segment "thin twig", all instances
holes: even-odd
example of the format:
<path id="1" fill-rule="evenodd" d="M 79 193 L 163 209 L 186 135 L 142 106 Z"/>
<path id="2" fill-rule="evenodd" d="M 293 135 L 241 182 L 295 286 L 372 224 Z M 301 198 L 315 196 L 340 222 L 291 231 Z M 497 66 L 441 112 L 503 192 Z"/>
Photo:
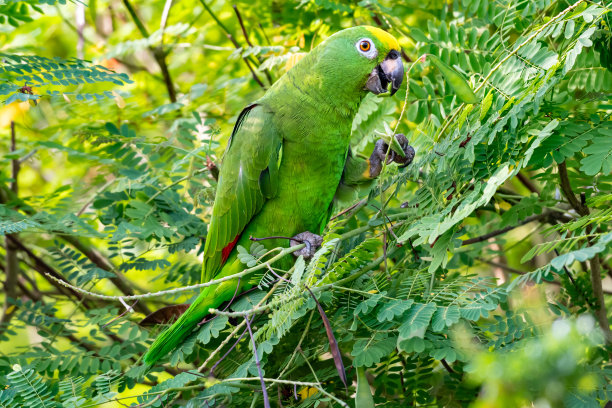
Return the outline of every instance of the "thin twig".
<path id="1" fill-rule="evenodd" d="M 156 297 L 183 292 L 215 285 L 220 283 L 238 278 L 250 274 L 266 267 L 266 264 L 260 264 L 250 268 L 246 269 L 239 273 L 202 283 L 173 289 L 136 295 L 116 296 L 106 295 L 92 292 L 82 289 L 46 273 L 45 274 L 58 283 L 75 291 L 95 298 L 120 301 L 120 299 L 129 300 L 142 299 Z M 292 247 L 283 249 L 282 251 L 267 262 L 272 263 L 283 257 L 304 247 L 305 243 Z M 227 312 L 219 314 L 229 314 Z"/>
<path id="2" fill-rule="evenodd" d="M 161 42 L 163 45 L 164 36 L 164 32 L 167 25 L 168 18 L 169 16 L 170 10 L 173 4 L 173 0 L 166 0 L 164 6 L 162 13 L 161 19 L 160 20 Z"/>
<path id="3" fill-rule="evenodd" d="M 353 273 L 342 279 L 334 283 L 331 283 L 320 286 L 316 286 L 309 288 L 312 293 L 317 293 L 339 285 L 342 286 L 357 279 L 366 273 L 379 266 L 384 262 L 385 256 L 383 255 L 368 264 L 357 272 Z M 266 304 L 256 306 L 253 308 L 245 311 L 233 312 L 225 312 L 214 309 L 209 309 L 209 313 L 214 313 L 231 317 L 242 317 L 256 313 L 260 313 L 276 306 L 293 300 L 304 295 L 302 292 L 291 297 L 280 300 L 276 300 Z M 398 249 L 398 247 L 394 246 L 387 251 L 387 256 L 392 256 Z"/>
<path id="4" fill-rule="evenodd" d="M 367 203 L 367 199 L 363 199 L 347 208 L 330 218 L 330 222 L 337 218 L 356 208 L 361 208 Z"/>
<path id="5" fill-rule="evenodd" d="M 454 374 L 456 373 L 453 369 L 448 363 L 445 359 L 441 359 L 440 361 L 444 367 L 449 373 L 450 374 Z"/>
<path id="6" fill-rule="evenodd" d="M 211 368 L 209 372 L 210 375 L 214 375 L 214 371 L 219 364 L 223 361 L 240 342 L 248 330 L 245 328 L 243 332 L 239 337 L 234 343 L 226 352 Z M 234 336 L 228 336 L 228 338 L 232 338 Z M 246 318 L 245 320 L 245 325 L 246 323 Z M 253 319 L 255 318 L 254 316 Z"/>
<path id="7" fill-rule="evenodd" d="M 291 365 L 293 361 L 297 355 L 298 349 L 300 349 L 303 342 L 309 330 L 314 314 L 314 308 L 311 312 L 308 320 L 304 330 L 292 355 L 289 361 L 285 366 L 281 372 L 278 377 L 282 378 L 285 373 Z"/>
<path id="8" fill-rule="evenodd" d="M 208 13 L 215 21 L 219 26 L 226 34 L 226 35 L 230 41 L 234 45 L 236 49 L 240 49 L 241 47 L 235 39 L 234 37 L 224 24 L 222 23 L 205 2 L 204 0 L 200 0 L 200 2 Z M 245 63 L 250 71 L 253 78 L 258 84 L 261 88 L 262 87 L 265 91 L 266 87 L 256 74 L 251 64 L 247 58 L 243 56 L 242 58 Z"/>
<path id="9" fill-rule="evenodd" d="M 202 372 L 205 368 L 212 360 L 229 342 L 231 338 L 236 335 L 241 328 L 245 325 L 244 321 L 236 326 L 233 332 L 228 335 L 222 342 L 208 357 L 204 362 L 198 369 L 199 372 Z M 279 280 L 257 304 L 256 307 L 261 305 L 265 303 L 272 295 L 276 290 L 280 284 Z"/>
<path id="10" fill-rule="evenodd" d="M 188 180 L 194 176 L 210 170 L 209 169 L 208 166 L 203 168 L 199 169 L 183 177 L 166 186 L 165 186 L 154 193 L 146 202 L 146 204 L 150 203 L 152 201 L 156 198 L 161 194 L 171 188 L 187 180 Z"/>
<path id="11" fill-rule="evenodd" d="M 117 179 L 113 178 L 105 183 L 104 185 L 100 187 L 92 197 L 86 202 L 76 214 L 76 217 L 80 217 L 87 209 L 93 202 L 98 196 L 99 194 L 105 190 L 117 180 Z"/>
<path id="12" fill-rule="evenodd" d="M 224 311 L 225 311 L 231 306 L 237 295 L 240 287 L 241 278 L 238 278 L 238 282 L 236 283 L 236 287 L 234 293 L 232 297 L 223 310 Z M 216 315 L 209 319 L 204 318 L 199 324 L 198 322 L 198 326 L 200 326 L 211 321 L 217 317 L 219 315 Z M 248 292 L 248 291 L 243 293 L 243 294 Z"/>
<path id="13" fill-rule="evenodd" d="M 483 242 L 517 228 L 534 221 L 545 220 L 549 218 L 553 214 L 548 212 L 543 212 L 543 213 L 530 216 L 526 218 L 520 222 L 516 225 L 508 226 L 488 233 L 480 236 L 468 239 L 462 241 L 462 246 L 470 245 L 476 243 Z"/>
<path id="14" fill-rule="evenodd" d="M 493 67 L 483 81 L 473 92 L 476 93 L 485 86 L 491 77 L 503 64 L 520 51 L 523 47 L 527 45 L 541 33 L 553 24 L 555 24 L 558 20 L 577 7 L 582 4 L 584 0 L 580 0 L 575 3 L 571 5 L 557 15 L 552 18 L 535 31 L 524 41 L 511 52 L 507 54 L 504 58 Z"/>
<path id="15" fill-rule="evenodd" d="M 161 71 L 168 93 L 170 101 L 173 103 L 177 101 L 176 93 L 166 61 L 166 55 L 161 46 L 157 47 L 153 47 L 149 47 Z M 149 38 L 149 33 L 134 9 L 129 0 L 122 0 L 131 17 L 141 34 L 145 38 Z"/>
<path id="16" fill-rule="evenodd" d="M 270 408 L 270 404 L 266 386 L 264 380 L 263 374 L 261 369 L 261 365 L 256 348 L 256 344 L 248 317 L 245 317 L 245 322 L 251 339 L 253 350 L 254 357 L 259 376 L 261 384 L 264 402 L 264 408 Z"/>
<path id="17" fill-rule="evenodd" d="M 125 295 L 130 296 L 134 295 L 134 282 L 129 281 L 122 273 L 118 272 L 113 264 L 96 249 L 85 244 L 75 237 L 67 235 L 60 235 L 61 238 L 72 246 L 90 260 L 93 264 L 102 269 L 115 275 L 108 279 Z M 137 303 L 137 310 L 147 316 L 153 312 L 148 308 L 144 302 Z M 123 300 L 129 299 L 124 296 Z"/>
<path id="18" fill-rule="evenodd" d="M 321 385 L 316 383 L 275 379 L 276 378 L 265 378 L 264 376 L 263 381 L 278 384 L 296 385 L 299 386 L 315 388 L 320 392 L 325 395 L 332 399 L 343 407 L 348 408 L 350 406 L 343 401 L 339 399 L 332 394 L 323 389 Z M 229 382 L 256 381 L 260 381 L 260 378 L 256 377 L 247 377 L 245 378 L 230 378 L 219 381 L 224 382 L 222 383 Z"/>
<path id="19" fill-rule="evenodd" d="M 250 40 L 248 34 L 244 25 L 242 17 L 236 5 L 235 4 L 232 6 L 235 12 L 244 37 L 246 42 L 249 46 L 249 47 L 253 47 L 253 45 Z"/>
<path id="20" fill-rule="evenodd" d="M 241 14 L 238 9 L 237 5 L 232 5 L 238 20 L 244 37 L 246 42 L 250 47 L 254 47 L 250 40 L 249 36 L 246 30 Z M 269 70 L 265 68 L 264 73 L 270 85 L 274 84 Z M 261 65 L 263 59 L 260 55 L 256 55 L 257 62 Z"/>
<path id="21" fill-rule="evenodd" d="M 64 294 L 72 294 L 77 300 L 81 300 L 82 296 L 81 294 L 77 292 L 65 287 L 57 282 L 57 280 L 63 280 L 62 276 L 43 260 L 37 256 L 16 237 L 11 235 L 6 235 L 18 249 L 26 254 L 32 260 L 33 264 L 27 264 L 33 269 L 41 274 L 54 286 L 61 292 Z M 52 275 L 55 279 L 50 278 L 49 275 Z"/>

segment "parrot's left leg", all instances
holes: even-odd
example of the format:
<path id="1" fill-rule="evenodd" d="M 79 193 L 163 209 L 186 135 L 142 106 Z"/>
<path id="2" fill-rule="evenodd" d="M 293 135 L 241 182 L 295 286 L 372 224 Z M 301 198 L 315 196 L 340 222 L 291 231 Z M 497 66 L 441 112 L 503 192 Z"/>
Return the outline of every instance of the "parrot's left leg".
<path id="1" fill-rule="evenodd" d="M 387 163 L 395 162 L 395 163 L 400 164 L 400 167 L 405 167 L 411 163 L 415 155 L 414 149 L 410 146 L 406 137 L 402 134 L 397 134 L 395 137 L 397 141 L 402 148 L 404 155 L 400 155 L 393 150 L 389 148 L 388 144 L 382 139 L 380 139 L 376 142 L 374 150 L 369 159 L 369 173 L 370 178 L 376 178 L 381 173 L 383 162 L 387 157 Z"/>
<path id="2" fill-rule="evenodd" d="M 400 164 L 403 168 L 411 163 L 415 155 L 414 149 L 410 146 L 406 137 L 402 133 L 395 136 L 397 141 L 404 151 L 404 156 L 397 154 L 394 150 L 390 150 L 388 145 L 384 140 L 380 139 L 376 142 L 375 147 L 369 158 L 354 155 L 349 149 L 339 189 L 337 195 L 342 192 L 341 187 L 355 187 L 371 185 L 372 181 L 377 178 L 382 170 L 383 162 L 387 157 L 387 163 L 394 162 Z"/>

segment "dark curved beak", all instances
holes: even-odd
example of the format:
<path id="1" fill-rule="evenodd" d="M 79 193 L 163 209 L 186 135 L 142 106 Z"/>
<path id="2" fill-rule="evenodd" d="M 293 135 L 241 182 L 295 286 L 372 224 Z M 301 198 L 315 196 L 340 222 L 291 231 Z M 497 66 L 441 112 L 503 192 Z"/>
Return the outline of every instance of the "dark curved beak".
<path id="1" fill-rule="evenodd" d="M 369 76 L 365 86 L 365 89 L 377 94 L 387 92 L 389 84 L 391 84 L 391 88 L 390 95 L 394 95 L 400 87 L 404 77 L 404 69 L 400 53 L 396 50 L 391 50 L 385 58 L 383 62 L 376 66 Z"/>

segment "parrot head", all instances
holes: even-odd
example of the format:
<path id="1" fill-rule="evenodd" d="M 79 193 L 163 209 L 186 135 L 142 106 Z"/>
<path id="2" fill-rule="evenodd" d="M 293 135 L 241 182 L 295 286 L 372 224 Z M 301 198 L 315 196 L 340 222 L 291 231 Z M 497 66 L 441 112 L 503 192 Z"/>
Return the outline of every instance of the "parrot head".
<path id="1" fill-rule="evenodd" d="M 333 78 L 337 91 L 339 86 L 358 91 L 369 91 L 375 94 L 381 94 L 390 90 L 391 95 L 395 94 L 403 81 L 404 73 L 399 43 L 392 35 L 381 29 L 370 26 L 358 26 L 340 31 L 332 35 L 318 46 L 316 67 L 325 73 L 324 78 Z"/>

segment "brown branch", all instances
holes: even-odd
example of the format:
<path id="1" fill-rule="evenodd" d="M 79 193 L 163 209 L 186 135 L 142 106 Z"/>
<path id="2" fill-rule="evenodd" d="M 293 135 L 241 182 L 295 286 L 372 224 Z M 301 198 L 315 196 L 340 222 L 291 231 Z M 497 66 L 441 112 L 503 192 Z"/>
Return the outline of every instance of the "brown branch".
<path id="1" fill-rule="evenodd" d="M 46 273 L 60 280 L 65 280 L 61 275 L 51 267 L 43 260 L 37 256 L 16 237 L 10 236 L 9 238 L 16 248 L 25 253 L 33 263 L 32 268 L 38 272 L 61 293 L 72 295 L 75 299 L 79 301 L 83 300 L 84 306 L 86 302 L 81 294 L 71 289 L 65 287 L 48 277 Z"/>
<path id="2" fill-rule="evenodd" d="M 155 47 L 149 47 L 161 71 L 168 93 L 170 101 L 173 103 L 177 101 L 176 93 L 166 61 L 166 54 L 161 46 Z M 123 3 L 144 39 L 149 37 L 149 33 L 134 9 L 129 0 L 123 0 Z"/>
<path id="3" fill-rule="evenodd" d="M 593 293 L 598 303 L 595 313 L 596 317 L 601 328 L 608 343 L 612 342 L 612 333 L 610 329 L 604 297 L 604 293 L 601 276 L 601 263 L 599 255 L 595 255 L 589 262 L 591 271 L 590 275 Z M 558 165 L 561 190 L 568 201 L 578 214 L 584 217 L 590 214 L 589 208 L 575 196 L 571 186 L 565 161 Z M 588 225 L 586 229 L 589 235 L 592 231 L 592 225 Z M 590 236 L 588 239 L 589 246 L 593 246 L 593 240 Z"/>
<path id="4" fill-rule="evenodd" d="M 456 373 L 453 369 L 448 363 L 445 359 L 441 359 L 440 361 L 445 369 L 447 370 L 449 374 L 456 374 Z"/>
<path id="5" fill-rule="evenodd" d="M 497 267 L 511 273 L 519 275 L 523 275 L 527 273 L 527 272 L 516 269 L 509 266 L 505 264 L 480 258 L 475 258 L 479 261 L 483 263 L 487 264 L 491 266 Z M 558 282 L 548 282 L 547 280 L 548 283 L 559 284 Z"/>
<path id="6" fill-rule="evenodd" d="M 15 158 L 11 160 L 12 174 L 12 179 L 10 187 L 16 197 L 18 193 L 18 180 L 17 180 L 20 169 L 20 164 L 19 159 Z M 11 140 L 10 151 L 12 152 L 16 151 L 16 145 L 15 124 L 13 120 L 10 124 L 11 134 Z"/>
<path id="7" fill-rule="evenodd" d="M 161 47 L 155 47 L 150 49 L 151 50 L 160 68 L 163 78 L 165 84 L 168 92 L 169 98 L 172 103 L 175 103 L 177 100 L 176 92 L 174 86 L 167 64 L 166 59 L 166 54 Z"/>
<path id="8" fill-rule="evenodd" d="M 490 265 L 494 267 L 498 267 L 508 272 L 519 275 L 525 275 L 527 272 L 516 269 L 504 264 L 493 261 L 487 260 L 481 258 L 477 258 L 477 260 L 483 263 Z M 554 285 L 558 286 L 562 286 L 561 282 L 555 281 L 542 281 L 545 283 Z M 605 294 L 612 295 L 612 291 L 604 291 Z"/>
<path id="9" fill-rule="evenodd" d="M 518 180 L 531 192 L 536 194 L 540 194 L 539 190 L 533 181 L 520 171 L 517 175 Z"/>
<path id="10" fill-rule="evenodd" d="M 331 221 L 357 208 L 360 209 L 367 203 L 367 199 L 363 199 L 347 208 L 330 218 L 330 222 Z"/>
<path id="11" fill-rule="evenodd" d="M 133 295 L 134 293 L 131 283 L 122 275 L 114 270 L 114 266 L 99 252 L 95 249 L 89 247 L 72 236 L 58 234 L 58 236 L 73 246 L 80 252 L 84 254 L 92 263 L 104 270 L 115 274 L 114 278 L 109 278 L 113 284 L 126 296 Z M 84 297 L 77 292 L 64 287 L 48 277 L 45 272 L 57 279 L 65 281 L 63 277 L 29 249 L 19 240 L 12 237 L 12 241 L 17 245 L 18 249 L 25 252 L 34 263 L 33 268 L 40 273 L 54 286 L 63 293 L 72 294 L 76 299 L 80 300 Z M 142 301 L 135 308 L 140 312 L 146 315 L 151 313 L 150 309 Z M 4 190 L 0 188 L 0 202 L 6 202 L 8 199 Z M 35 211 L 31 209 L 26 209 L 25 212 L 29 215 L 34 215 Z M 14 195 L 13 190 L 8 190 L 8 193 Z"/>
<path id="12" fill-rule="evenodd" d="M 204 0 L 200 0 L 200 2 L 204 8 L 217 24 L 226 34 L 228 38 L 232 43 L 236 49 L 240 49 L 241 47 L 229 30 L 227 28 L 212 11 L 209 7 Z M 247 66 L 253 78 L 258 84 L 261 88 L 262 87 L 265 91 L 266 87 L 256 74 L 249 61 L 246 57 L 241 57 Z"/>
<path id="13" fill-rule="evenodd" d="M 116 272 L 114 267 L 111 262 L 107 259 L 97 250 L 84 244 L 75 237 L 66 235 L 59 235 L 63 240 L 67 242 L 80 252 L 94 264 L 105 271 L 113 273 L 115 276 L 109 279 L 125 296 L 130 296 L 135 294 L 130 282 L 121 274 Z M 134 309 L 146 315 L 153 313 L 143 302 L 139 302 Z"/>
<path id="14" fill-rule="evenodd" d="M 464 246 L 489 240 L 489 239 L 505 233 L 509 231 L 534 221 L 542 221 L 546 222 L 548 220 L 552 217 L 556 217 L 555 213 L 545 211 L 545 212 L 528 217 L 523 220 L 516 225 L 510 226 L 505 227 L 491 232 L 480 236 L 468 239 L 462 241 L 462 246 Z"/>
<path id="15" fill-rule="evenodd" d="M 246 42 L 251 48 L 253 45 L 250 40 L 248 34 L 244 25 L 242 17 L 236 5 L 233 5 L 233 7 Z M 264 69 L 264 73 L 270 85 L 274 84 L 270 73 L 268 69 Z M 256 58 L 259 64 L 263 63 L 263 58 L 257 54 Z"/>
<path id="16" fill-rule="evenodd" d="M 17 234 L 7 234 L 4 239 L 5 243 L 5 272 L 4 291 L 5 297 L 2 314 L 0 321 L 0 330 L 3 331 L 10 321 L 15 311 L 15 307 L 10 304 L 10 299 L 15 299 L 17 295 L 17 282 L 20 271 L 16 248 L 9 239 Z M 20 167 L 19 160 L 15 158 L 11 160 L 12 170 L 10 188 L 14 195 L 18 196 L 18 178 Z M 10 152 L 16 152 L 16 146 L 15 124 L 12 120 L 10 125 L 11 131 L 11 135 Z"/>
<path id="17" fill-rule="evenodd" d="M 232 6 L 235 12 L 244 37 L 247 44 L 251 47 L 253 47 L 253 44 L 251 43 L 245 27 L 240 13 L 236 5 L 235 4 Z"/>
<path id="18" fill-rule="evenodd" d="M 560 180 L 560 186 L 563 193 L 566 198 L 570 204 L 576 211 L 580 216 L 585 216 L 590 213 L 588 208 L 579 201 L 573 192 L 570 182 L 565 161 L 558 165 L 559 176 Z"/>

